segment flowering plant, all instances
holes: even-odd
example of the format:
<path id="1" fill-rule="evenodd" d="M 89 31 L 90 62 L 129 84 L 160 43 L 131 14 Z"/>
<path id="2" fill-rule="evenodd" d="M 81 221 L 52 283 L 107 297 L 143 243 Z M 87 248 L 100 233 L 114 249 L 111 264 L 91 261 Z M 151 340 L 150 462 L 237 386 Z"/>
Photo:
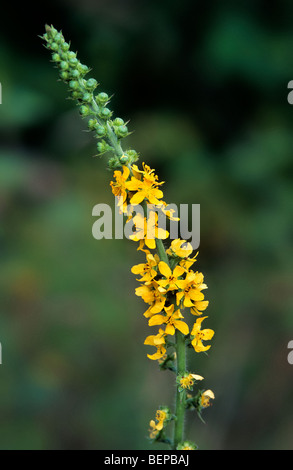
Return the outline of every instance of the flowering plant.
<path id="1" fill-rule="evenodd" d="M 62 33 L 57 31 L 53 26 L 46 25 L 46 31 L 42 38 L 52 54 L 52 61 L 58 66 L 60 78 L 68 85 L 71 98 L 77 102 L 80 115 L 87 120 L 87 126 L 97 140 L 97 150 L 99 154 L 110 154 L 108 166 L 113 172 L 113 180 L 110 184 L 120 212 L 128 218 L 126 224 L 131 224 L 134 229 L 129 238 L 138 244 L 137 249 L 145 254 L 145 261 L 132 267 L 132 273 L 138 277 L 140 285 L 135 292 L 149 306 L 144 313 L 150 327 L 159 327 L 158 331 L 145 339 L 144 344 L 156 350 L 147 354 L 148 358 L 159 363 L 160 369 L 168 369 L 176 374 L 176 404 L 174 413 L 167 407 L 160 407 L 156 412 L 155 418 L 150 421 L 150 439 L 154 442 L 163 442 L 178 450 L 195 450 L 197 446 L 184 438 L 184 418 L 186 409 L 196 409 L 199 415 L 210 405 L 215 396 L 211 390 L 200 390 L 193 397 L 190 393 L 197 382 L 203 380 L 202 376 L 189 372 L 186 365 L 187 347 L 193 348 L 196 353 L 206 352 L 211 346 L 204 342 L 212 339 L 214 331 L 210 329 L 202 329 L 202 322 L 208 317 L 200 315 L 209 307 L 203 292 L 207 287 L 202 273 L 192 269 L 197 261 L 197 254 L 193 255 L 193 247 L 188 241 L 178 238 L 170 240 L 169 231 L 159 226 L 159 215 L 162 214 L 171 220 L 178 220 L 163 199 L 164 195 L 162 189 L 163 182 L 159 181 L 158 175 L 144 162 L 141 167 L 137 167 L 138 155 L 134 149 L 123 150 L 121 143 L 122 139 L 129 135 L 127 125 L 122 118 L 114 118 L 112 112 L 108 107 L 109 97 L 105 92 L 95 93 L 99 83 L 93 78 L 85 79 L 90 69 L 78 60 L 76 53 L 71 50 Z M 172 440 L 166 434 L 166 429 L 173 420 L 174 432 Z M 194 317 L 198 317 L 190 329 L 189 320 Z M 142 213 L 136 212 L 139 204 L 143 209 Z"/>

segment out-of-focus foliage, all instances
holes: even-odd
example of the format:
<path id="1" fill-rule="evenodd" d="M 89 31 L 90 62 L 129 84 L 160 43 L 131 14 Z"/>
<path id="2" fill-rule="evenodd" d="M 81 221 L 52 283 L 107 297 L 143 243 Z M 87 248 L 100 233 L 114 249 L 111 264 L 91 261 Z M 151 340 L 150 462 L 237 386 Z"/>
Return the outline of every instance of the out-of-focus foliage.
<path id="1" fill-rule="evenodd" d="M 95 157 L 95 146 L 72 101 L 66 100 L 66 87 L 60 83 L 38 36 L 44 33 L 44 23 L 52 23 L 64 33 L 107 93 L 114 94 L 111 105 L 117 116 L 130 120 L 129 129 L 135 131 L 127 140 L 156 171 L 165 183 L 165 198 L 173 203 L 201 204 L 201 242 L 198 268 L 204 272 L 209 288 L 208 327 L 217 330 L 209 356 L 190 354 L 190 370 L 207 378 L 204 385 L 217 395 L 213 407 L 205 412 L 206 425 L 190 414 L 187 434 L 203 449 L 292 449 L 292 416 L 293 368 L 287 363 L 287 343 L 293 339 L 292 289 L 293 109 L 287 102 L 287 84 L 293 77 L 293 9 L 290 1 L 269 2 L 261 0 L 193 2 L 189 0 L 67 1 L 53 1 L 37 10 L 27 4 L 25 17 L 11 5 L 1 6 L 0 31 L 0 79 L 4 101 L 0 106 L 0 212 L 1 218 L 0 327 L 3 361 L 0 370 L 0 449 L 148 449 L 146 438 L 149 422 L 159 404 L 172 404 L 174 388 L 173 375 L 158 371 L 156 365 L 146 358 L 147 347 L 142 344 L 149 330 L 142 315 L 145 305 L 133 294 L 137 284 L 129 268 L 143 259 L 135 244 L 126 240 L 94 240 L 91 231 L 93 206 L 100 202 L 113 204 L 105 161 Z"/>

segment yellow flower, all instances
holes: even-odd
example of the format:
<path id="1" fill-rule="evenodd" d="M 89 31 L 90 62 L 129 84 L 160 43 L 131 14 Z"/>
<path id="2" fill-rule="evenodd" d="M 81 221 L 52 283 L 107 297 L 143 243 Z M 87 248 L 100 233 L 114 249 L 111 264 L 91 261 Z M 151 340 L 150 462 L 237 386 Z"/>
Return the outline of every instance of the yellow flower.
<path id="1" fill-rule="evenodd" d="M 179 265 L 185 269 L 188 272 L 191 267 L 197 260 L 196 257 L 197 259 L 198 251 L 193 258 L 188 258 L 190 257 L 184 258 L 179 262 Z"/>
<path id="2" fill-rule="evenodd" d="M 151 211 L 148 220 L 140 214 L 138 214 L 132 218 L 136 228 L 135 232 L 131 235 L 129 237 L 131 240 L 136 241 L 144 240 L 145 243 L 149 249 L 156 249 L 156 243 L 155 239 L 166 239 L 169 235 L 168 231 L 158 227 L 157 222 L 158 224 L 158 213 Z"/>
<path id="3" fill-rule="evenodd" d="M 173 304 L 168 307 L 164 307 L 165 311 L 167 315 L 163 315 L 157 314 L 152 316 L 149 321 L 149 326 L 159 325 L 166 324 L 165 335 L 174 335 L 176 329 L 177 329 L 186 336 L 189 332 L 189 328 L 187 324 L 181 320 L 184 318 L 179 310 L 174 311 L 174 306 Z"/>
<path id="4" fill-rule="evenodd" d="M 185 272 L 183 268 L 179 266 L 176 266 L 173 272 L 171 270 L 169 266 L 165 262 L 161 261 L 158 266 L 161 273 L 165 278 L 166 279 L 159 280 L 158 283 L 161 287 L 165 288 L 169 291 L 172 290 L 183 289 L 185 284 L 184 280 L 177 279 L 182 276 Z"/>
<path id="5" fill-rule="evenodd" d="M 166 352 L 165 343 L 165 332 L 161 329 L 159 329 L 159 333 L 156 335 L 151 335 L 146 338 L 144 344 L 147 345 L 155 346 L 157 349 L 156 353 L 152 354 L 153 355 L 148 354 L 147 357 L 152 360 L 157 360 L 164 356 Z"/>
<path id="6" fill-rule="evenodd" d="M 167 254 L 172 255 L 183 258 L 187 258 L 193 251 L 192 245 L 184 240 L 178 239 L 176 239 L 171 242 L 171 247 L 167 250 Z"/>
<path id="7" fill-rule="evenodd" d="M 175 217 L 174 212 L 175 214 L 175 210 L 171 208 L 168 208 L 168 204 L 166 202 L 162 201 L 160 201 L 160 205 L 157 205 L 156 208 L 161 210 L 165 215 L 167 217 L 171 220 L 174 221 L 179 221 L 180 219 L 179 217 Z"/>
<path id="8" fill-rule="evenodd" d="M 155 314 L 160 313 L 163 309 L 165 305 L 165 303 L 167 299 L 165 295 L 158 290 L 159 289 L 154 288 L 152 292 L 153 296 L 153 300 L 150 304 L 150 306 L 144 314 L 144 315 L 147 319 Z"/>
<path id="9" fill-rule="evenodd" d="M 165 420 L 167 419 L 167 415 L 166 411 L 162 410 L 157 410 L 156 415 L 156 420 L 158 421 L 157 426 L 156 426 L 159 431 L 163 429 Z"/>
<path id="10" fill-rule="evenodd" d="M 149 309 L 144 314 L 147 318 L 154 314 L 161 312 L 165 304 L 166 300 L 165 295 L 161 292 L 161 288 L 158 288 L 157 282 L 153 280 L 152 282 L 143 285 L 139 287 L 135 290 L 136 295 L 142 297 L 143 300 L 150 305 Z"/>
<path id="11" fill-rule="evenodd" d="M 143 263 L 136 265 L 131 268 L 131 273 L 139 275 L 143 276 L 138 280 L 141 282 L 148 282 L 152 280 L 157 274 L 157 271 L 153 268 L 157 266 L 157 261 L 155 257 L 151 254 L 150 253 L 146 255 L 147 261 L 145 264 Z"/>
<path id="12" fill-rule="evenodd" d="M 131 197 L 130 202 L 133 206 L 141 203 L 145 198 L 152 204 L 160 204 L 160 200 L 163 196 L 163 192 L 156 186 L 162 185 L 164 182 L 158 183 L 157 181 L 158 177 L 154 174 L 154 170 L 151 170 L 149 166 L 143 163 L 143 169 L 145 170 L 141 171 L 135 166 L 136 173 L 142 173 L 142 179 L 132 176 L 131 180 L 127 182 L 126 186 L 128 190 L 136 193 Z"/>
<path id="13" fill-rule="evenodd" d="M 164 408 L 156 411 L 156 415 L 155 420 L 151 420 L 150 423 L 150 437 L 151 439 L 155 439 L 162 430 L 166 424 L 166 423 L 170 418 L 170 411 L 168 408 Z"/>
<path id="14" fill-rule="evenodd" d="M 211 406 L 211 404 L 210 400 L 213 399 L 211 400 L 215 399 L 215 396 L 212 390 L 208 390 L 204 392 L 203 392 L 200 399 L 200 405 L 202 408 L 206 408 L 210 406 Z"/>
<path id="15" fill-rule="evenodd" d="M 196 374 L 191 374 L 185 375 L 179 379 L 179 384 L 182 390 L 183 389 L 191 389 L 194 384 L 195 381 L 201 380 L 205 379 L 201 376 Z"/>
<path id="16" fill-rule="evenodd" d="M 114 171 L 114 176 L 116 180 L 116 182 L 111 181 L 110 184 L 112 188 L 112 192 L 114 195 L 118 200 L 118 205 L 119 207 L 123 206 L 125 202 L 127 197 L 127 193 L 126 182 L 129 176 L 130 172 L 129 168 L 123 165 L 122 170 L 123 168 L 123 174 L 122 172 L 118 170 Z"/>
<path id="17" fill-rule="evenodd" d="M 204 295 L 201 290 L 208 286 L 206 286 L 199 281 L 204 278 L 201 273 L 194 273 L 193 271 L 189 271 L 186 276 L 184 283 L 183 290 L 176 294 L 177 303 L 178 305 L 183 298 L 183 303 L 184 307 L 196 307 L 198 302 L 203 301 Z M 206 301 L 206 308 L 208 304 Z"/>
<path id="18" fill-rule="evenodd" d="M 209 317 L 201 317 L 203 318 L 198 318 L 192 329 L 191 333 L 191 337 L 193 337 L 191 343 L 194 348 L 195 352 L 198 352 L 207 351 L 211 346 L 212 345 L 204 346 L 202 342 L 204 340 L 211 340 L 214 335 L 214 331 L 210 329 L 207 329 L 201 330 L 201 324 L 204 319 Z"/>

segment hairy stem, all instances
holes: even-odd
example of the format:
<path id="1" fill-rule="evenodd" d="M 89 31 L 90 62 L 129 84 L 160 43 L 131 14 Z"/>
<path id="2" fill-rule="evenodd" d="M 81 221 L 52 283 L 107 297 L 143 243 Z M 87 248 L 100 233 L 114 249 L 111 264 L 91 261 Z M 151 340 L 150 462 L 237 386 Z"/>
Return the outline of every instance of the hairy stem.
<path id="1" fill-rule="evenodd" d="M 179 392 L 178 388 L 177 386 L 176 397 L 176 419 L 175 423 L 174 434 L 173 449 L 175 450 L 180 442 L 184 441 L 184 427 L 185 405 L 185 401 L 184 392 Z M 180 331 L 176 330 L 175 336 L 176 340 L 177 367 L 177 375 L 183 375 L 186 369 L 186 352 L 185 337 Z"/>
<path id="2" fill-rule="evenodd" d="M 161 261 L 164 261 L 169 267 L 169 261 L 168 256 L 166 253 L 164 245 L 161 239 L 157 239 L 156 237 L 156 249 L 159 257 Z"/>

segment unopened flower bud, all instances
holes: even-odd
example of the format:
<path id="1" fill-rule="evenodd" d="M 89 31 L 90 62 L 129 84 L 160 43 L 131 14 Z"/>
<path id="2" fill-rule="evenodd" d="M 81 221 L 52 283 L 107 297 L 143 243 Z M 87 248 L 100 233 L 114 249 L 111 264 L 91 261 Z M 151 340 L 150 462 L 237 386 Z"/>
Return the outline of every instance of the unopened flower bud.
<path id="1" fill-rule="evenodd" d="M 115 129 L 115 134 L 116 132 L 117 137 L 122 138 L 127 136 L 128 134 L 128 130 L 127 126 L 123 125 L 124 126 L 119 126 L 119 127 Z"/>
<path id="2" fill-rule="evenodd" d="M 83 104 L 80 108 L 80 112 L 81 116 L 86 116 L 92 113 L 91 112 L 91 111 L 89 107 L 84 105 Z"/>
<path id="3" fill-rule="evenodd" d="M 61 69 L 64 70 L 68 70 L 69 66 L 67 62 L 65 61 L 61 61 L 60 66 Z"/>
<path id="4" fill-rule="evenodd" d="M 53 55 L 52 53 L 52 60 L 55 62 L 59 62 L 61 59 L 59 54 L 58 53 L 54 53 Z"/>
<path id="5" fill-rule="evenodd" d="M 66 71 L 61 71 L 60 74 L 60 78 L 65 81 L 69 79 L 70 77 L 69 78 L 69 73 Z"/>
<path id="6" fill-rule="evenodd" d="M 83 101 L 90 103 L 92 101 L 93 97 L 94 96 L 90 93 L 84 93 L 82 96 Z"/>
<path id="7" fill-rule="evenodd" d="M 52 42 L 50 46 L 51 50 L 56 51 L 58 51 L 58 47 L 59 48 L 57 43 L 56 42 Z"/>
<path id="8" fill-rule="evenodd" d="M 118 117 L 113 121 L 113 125 L 116 126 L 123 126 L 124 124 L 124 120 Z"/>
<path id="9" fill-rule="evenodd" d="M 69 45 L 67 42 L 63 42 L 61 46 L 61 48 L 64 52 L 68 51 L 70 46 Z"/>
<path id="10" fill-rule="evenodd" d="M 93 91 L 98 85 L 97 81 L 95 79 L 91 78 L 92 79 L 88 79 L 85 84 L 86 89 L 90 91 Z"/>
<path id="11" fill-rule="evenodd" d="M 96 97 L 96 99 L 98 103 L 99 104 L 103 106 L 104 105 L 108 102 L 109 98 L 108 94 L 104 92 L 99 93 Z"/>
<path id="12" fill-rule="evenodd" d="M 90 130 L 94 130 L 96 125 L 97 125 L 97 120 L 95 119 L 89 119 L 88 123 L 88 127 Z"/>
<path id="13" fill-rule="evenodd" d="M 119 160 L 120 160 L 121 164 L 125 165 L 125 164 L 129 163 L 129 159 L 127 155 L 122 155 Z"/>
<path id="14" fill-rule="evenodd" d="M 73 90 L 77 90 L 79 89 L 79 85 L 78 81 L 72 80 L 69 83 L 69 87 Z"/>
<path id="15" fill-rule="evenodd" d="M 99 137 L 102 137 L 106 135 L 106 131 L 105 127 L 104 127 L 100 125 L 96 125 L 95 128 L 96 132 Z"/>
<path id="16" fill-rule="evenodd" d="M 108 108 L 103 108 L 100 113 L 100 116 L 105 119 L 109 119 L 112 113 L 111 112 Z"/>

